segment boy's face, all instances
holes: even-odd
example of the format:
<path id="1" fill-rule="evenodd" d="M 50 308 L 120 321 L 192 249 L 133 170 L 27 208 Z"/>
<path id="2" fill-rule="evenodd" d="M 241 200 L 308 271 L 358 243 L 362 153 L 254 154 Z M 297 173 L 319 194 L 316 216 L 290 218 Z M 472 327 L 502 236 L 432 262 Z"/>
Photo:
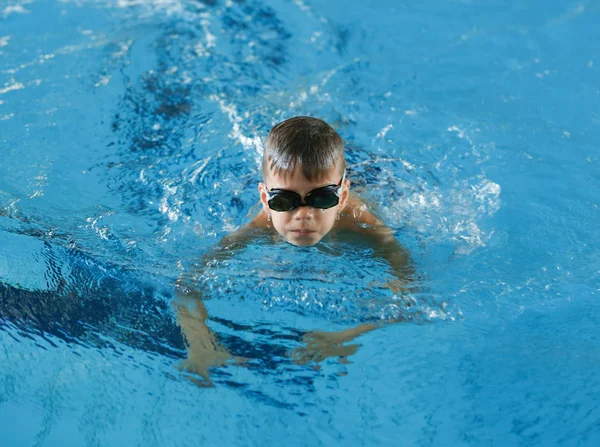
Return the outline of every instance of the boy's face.
<path id="1" fill-rule="evenodd" d="M 271 217 L 271 221 L 276 231 L 292 244 L 298 246 L 311 246 L 317 244 L 332 228 L 339 212 L 341 212 L 347 203 L 349 191 L 349 181 L 345 180 L 338 205 L 324 210 L 307 206 L 301 206 L 289 211 L 278 212 L 270 209 L 268 203 L 267 189 L 281 189 L 296 192 L 303 200 L 309 192 L 321 187 L 331 185 L 339 185 L 342 178 L 339 168 L 333 167 L 320 181 L 310 181 L 305 178 L 300 167 L 297 167 L 293 174 L 286 177 L 269 172 L 263 183 L 259 184 L 260 197 L 264 212 Z"/>

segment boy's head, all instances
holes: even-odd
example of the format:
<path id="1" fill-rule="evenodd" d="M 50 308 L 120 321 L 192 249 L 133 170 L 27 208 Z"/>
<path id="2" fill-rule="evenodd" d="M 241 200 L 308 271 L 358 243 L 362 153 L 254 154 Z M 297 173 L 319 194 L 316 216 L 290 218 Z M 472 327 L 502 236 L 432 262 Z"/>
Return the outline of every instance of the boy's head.
<path id="1" fill-rule="evenodd" d="M 274 228 L 293 245 L 309 246 L 318 243 L 332 228 L 336 219 L 348 200 L 349 181 L 345 179 L 345 161 L 343 141 L 334 129 L 322 120 L 309 117 L 294 117 L 280 123 L 272 128 L 264 144 L 263 169 L 264 183 L 259 184 L 260 197 L 264 212 L 269 216 Z"/>

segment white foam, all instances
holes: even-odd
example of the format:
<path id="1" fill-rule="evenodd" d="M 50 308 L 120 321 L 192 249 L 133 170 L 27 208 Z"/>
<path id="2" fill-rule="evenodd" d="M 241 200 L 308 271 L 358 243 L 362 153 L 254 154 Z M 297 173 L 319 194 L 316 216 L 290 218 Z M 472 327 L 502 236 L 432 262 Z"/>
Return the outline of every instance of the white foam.
<path id="1" fill-rule="evenodd" d="M 389 131 L 390 130 L 393 128 L 393 124 L 388 124 L 378 132 L 377 137 L 378 138 L 383 139 Z"/>
<path id="2" fill-rule="evenodd" d="M 4 88 L 0 88 L 0 94 L 4 94 L 9 92 L 12 91 L 19 90 L 24 88 L 24 86 L 22 83 L 16 82 L 12 79 L 12 83 L 7 85 L 6 83 Z"/>
<path id="3" fill-rule="evenodd" d="M 25 8 L 24 9 L 23 4 L 27 4 L 29 2 L 24 2 L 21 4 L 9 5 L 5 7 L 2 14 L 3 18 L 7 18 L 9 15 L 14 14 L 27 14 L 31 12 Z"/>
<path id="4" fill-rule="evenodd" d="M 384 219 L 394 226 L 407 225 L 414 229 L 430 242 L 439 243 L 450 241 L 455 247 L 455 254 L 467 254 L 476 248 L 485 246 L 492 235 L 492 231 L 485 233 L 480 226 L 480 222 L 484 217 L 493 215 L 500 209 L 501 203 L 500 199 L 501 189 L 500 185 L 489 180 L 483 174 L 474 178 L 462 180 L 449 189 L 445 190 L 437 186 L 430 186 L 423 180 L 416 186 L 412 186 L 413 191 L 405 194 L 400 200 L 383 210 Z M 404 190 L 410 190 L 411 185 L 403 185 Z"/>
<path id="5" fill-rule="evenodd" d="M 294 0 L 294 4 L 296 4 L 299 8 L 300 10 L 304 12 L 310 13 L 312 12 L 309 6 L 301 0 Z"/>
<path id="6" fill-rule="evenodd" d="M 156 12 L 165 13 L 170 15 L 184 12 L 184 3 L 180 0 L 118 0 L 114 3 L 116 7 L 125 9 L 134 7 L 143 6 L 149 7 Z"/>
<path id="7" fill-rule="evenodd" d="M 160 201 L 159 207 L 159 211 L 167 216 L 168 219 L 173 222 L 178 221 L 181 215 L 181 211 L 180 208 L 183 203 L 181 199 L 177 198 L 177 194 L 178 186 L 174 185 L 169 181 L 164 181 L 160 183 L 162 183 L 165 193 Z"/>
<path id="8" fill-rule="evenodd" d="M 210 99 L 218 103 L 222 112 L 227 114 L 229 120 L 232 125 L 232 130 L 229 135 L 229 137 L 239 142 L 246 149 L 254 149 L 258 155 L 262 155 L 263 148 L 261 139 L 258 135 L 248 136 L 242 130 L 241 123 L 244 121 L 237 111 L 236 105 L 227 103 L 216 95 L 211 95 Z"/>
<path id="9" fill-rule="evenodd" d="M 113 215 L 115 211 L 108 210 L 95 217 L 90 217 L 86 218 L 86 222 L 90 224 L 85 227 L 92 229 L 97 236 L 104 241 L 108 241 L 112 234 L 108 228 L 109 227 L 101 226 L 99 225 L 100 221 L 105 218 Z"/>
<path id="10" fill-rule="evenodd" d="M 188 168 L 185 169 L 183 173 L 183 177 L 187 179 L 192 184 L 196 183 L 197 178 L 201 174 L 200 180 L 204 179 L 205 173 L 205 169 L 212 158 L 213 157 L 206 157 L 208 158 L 199 160 L 193 164 Z M 189 174 L 188 173 L 189 169 L 193 169 Z"/>

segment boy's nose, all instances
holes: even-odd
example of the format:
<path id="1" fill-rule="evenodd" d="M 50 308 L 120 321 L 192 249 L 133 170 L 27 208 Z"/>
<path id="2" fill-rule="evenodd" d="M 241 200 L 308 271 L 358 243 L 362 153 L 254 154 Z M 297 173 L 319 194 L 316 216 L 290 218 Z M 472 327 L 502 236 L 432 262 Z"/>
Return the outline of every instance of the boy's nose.
<path id="1" fill-rule="evenodd" d="M 313 208 L 309 206 L 299 206 L 301 207 L 296 208 L 294 218 L 297 220 L 313 219 L 314 209 L 315 208 Z"/>

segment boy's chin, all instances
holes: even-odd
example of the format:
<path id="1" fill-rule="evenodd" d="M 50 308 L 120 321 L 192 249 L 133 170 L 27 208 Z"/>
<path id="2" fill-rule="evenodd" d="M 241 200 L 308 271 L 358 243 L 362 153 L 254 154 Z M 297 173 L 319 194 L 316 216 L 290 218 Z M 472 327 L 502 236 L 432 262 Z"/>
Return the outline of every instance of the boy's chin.
<path id="1" fill-rule="evenodd" d="M 299 236 L 286 237 L 285 240 L 289 243 L 295 246 L 304 247 L 308 247 L 316 245 L 322 239 L 318 235 L 314 234 L 316 235 L 297 237 Z"/>

